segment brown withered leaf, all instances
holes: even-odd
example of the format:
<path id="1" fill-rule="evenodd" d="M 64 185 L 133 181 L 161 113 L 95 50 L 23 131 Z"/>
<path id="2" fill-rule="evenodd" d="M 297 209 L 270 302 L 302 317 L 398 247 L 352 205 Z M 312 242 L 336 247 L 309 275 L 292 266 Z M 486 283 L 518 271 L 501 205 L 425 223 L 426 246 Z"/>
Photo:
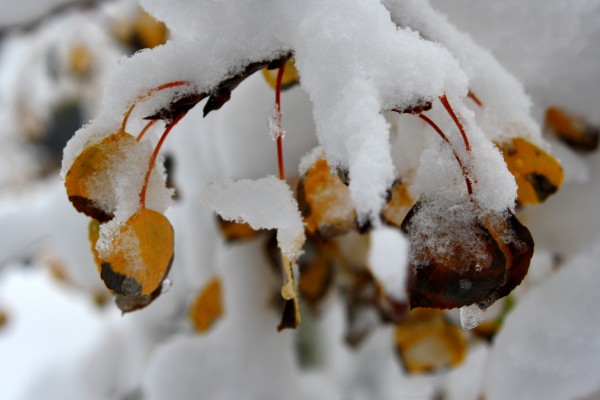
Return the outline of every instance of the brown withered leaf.
<path id="1" fill-rule="evenodd" d="M 123 148 L 137 144 L 134 137 L 122 131 L 120 131 L 109 136 L 100 142 L 84 149 L 75 160 L 69 170 L 65 178 L 65 186 L 69 200 L 78 211 L 100 222 L 106 222 L 112 219 L 114 210 L 111 209 L 109 205 L 100 203 L 96 200 L 92 198 L 88 188 L 91 182 L 97 180 L 99 176 L 105 173 L 111 159 L 121 156 L 125 156 Z"/>
<path id="2" fill-rule="evenodd" d="M 188 313 L 188 316 L 193 325 L 195 330 L 200 333 L 204 333 L 210 329 L 216 321 L 220 319 L 224 312 L 222 289 L 221 281 L 217 276 L 209 281 L 201 290 L 191 306 Z"/>
<path id="3" fill-rule="evenodd" d="M 484 215 L 478 210 L 477 206 L 467 201 L 463 204 L 448 204 L 443 213 L 433 199 L 424 198 L 419 200 L 406 217 L 402 225 L 411 245 L 409 261 L 411 270 L 409 277 L 409 299 L 411 308 L 422 307 L 446 309 L 462 307 L 476 303 L 485 308 L 514 289 L 526 275 L 533 252 L 533 241 L 530 233 L 508 210 L 504 213 L 488 212 Z"/>
<path id="4" fill-rule="evenodd" d="M 294 86 L 299 83 L 299 75 L 297 70 L 295 67 L 295 63 L 293 59 L 288 59 L 285 63 L 285 67 L 282 79 L 281 85 L 281 89 L 284 90 L 288 89 Z M 276 87 L 276 83 L 278 74 L 278 68 L 274 68 L 264 67 L 262 70 L 263 76 L 268 85 L 273 89 L 277 88 Z"/>
<path id="5" fill-rule="evenodd" d="M 508 142 L 498 145 L 502 152 L 509 170 L 514 177 L 518 187 L 517 196 L 517 202 L 522 205 L 531 205 L 538 204 L 546 200 L 549 196 L 553 194 L 562 186 L 564 175 L 562 167 L 559 161 L 549 154 L 535 145 L 524 139 L 520 138 L 515 138 Z"/>
<path id="6" fill-rule="evenodd" d="M 325 159 L 321 158 L 307 170 L 306 174 L 301 179 L 298 186 L 297 195 L 300 208 L 305 219 L 306 229 L 310 233 L 322 239 L 328 239 L 356 229 L 356 212 L 347 186 L 343 184 L 337 175 L 333 175 Z"/>
<path id="7" fill-rule="evenodd" d="M 563 142 L 575 150 L 583 152 L 588 152 L 595 151 L 598 147 L 600 135 L 600 129 L 587 123 L 582 117 L 573 115 L 566 110 L 556 107 L 552 107 L 547 110 L 545 118 L 545 127 L 556 135 Z"/>
<path id="8" fill-rule="evenodd" d="M 130 311 L 134 309 L 141 308 L 153 301 L 161 292 L 162 284 L 168 273 L 173 259 L 174 234 L 168 219 L 158 212 L 143 208 L 127 220 L 111 243 L 113 249 L 109 256 L 101 260 L 101 277 L 107 287 L 122 297 L 117 297 L 117 303 L 123 311 Z"/>
<path id="9" fill-rule="evenodd" d="M 466 340 L 460 328 L 448 322 L 441 310 L 425 309 L 418 309 L 412 311 L 406 320 L 396 326 L 394 335 L 397 354 L 408 373 L 415 374 L 430 372 L 434 372 L 442 368 L 457 366 L 463 362 L 467 353 L 467 345 Z"/>

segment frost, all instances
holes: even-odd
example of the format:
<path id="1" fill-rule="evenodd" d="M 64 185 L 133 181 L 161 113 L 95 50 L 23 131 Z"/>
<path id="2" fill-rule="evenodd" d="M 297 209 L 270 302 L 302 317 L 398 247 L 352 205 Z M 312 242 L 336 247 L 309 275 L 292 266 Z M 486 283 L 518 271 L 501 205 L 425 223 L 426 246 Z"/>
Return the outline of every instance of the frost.
<path id="1" fill-rule="evenodd" d="M 277 140 L 279 137 L 284 138 L 285 136 L 285 132 L 282 126 L 282 113 L 279 109 L 277 105 L 275 104 L 271 111 L 269 116 L 268 123 L 269 135 L 273 140 Z"/>
<path id="2" fill-rule="evenodd" d="M 224 181 L 211 184 L 200 193 L 200 201 L 206 206 L 214 210 L 225 219 L 240 222 L 245 222 L 255 229 L 277 229 L 277 238 L 279 246 L 291 262 L 298 257 L 301 247 L 305 240 L 303 223 L 299 212 L 297 203 L 288 185 L 274 176 L 271 176 L 254 181 L 247 180 L 235 181 Z"/>

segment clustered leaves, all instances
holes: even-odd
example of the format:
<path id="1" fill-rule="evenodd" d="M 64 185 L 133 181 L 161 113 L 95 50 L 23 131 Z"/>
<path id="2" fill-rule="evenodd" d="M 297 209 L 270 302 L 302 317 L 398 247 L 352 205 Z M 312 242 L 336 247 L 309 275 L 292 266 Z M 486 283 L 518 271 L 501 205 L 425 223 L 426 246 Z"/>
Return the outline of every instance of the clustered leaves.
<path id="1" fill-rule="evenodd" d="M 409 265 L 398 259 L 398 268 L 408 268 L 407 300 L 398 300 L 388 294 L 364 261 L 352 260 L 343 254 L 340 238 L 368 234 L 373 227 L 369 224 L 359 224 L 344 169 L 337 169 L 334 173 L 323 155 L 316 158 L 300 178 L 297 189 L 298 203 L 304 219 L 308 239 L 304 246 L 305 255 L 298 260 L 299 279 L 293 276 L 291 262 L 287 257 L 272 256 L 273 263 L 285 276 L 281 293 L 283 313 L 279 329 L 296 327 L 301 323 L 296 285 L 301 296 L 316 313 L 333 287 L 340 285 L 346 298 L 348 322 L 347 343 L 357 345 L 369 332 L 373 324 L 365 324 L 365 315 L 375 312 L 380 322 L 396 324 L 396 346 L 408 370 L 414 372 L 428 371 L 444 365 L 456 365 L 464 356 L 464 340 L 454 327 L 448 325 L 437 310 L 408 313 L 413 308 L 447 309 L 475 305 L 484 310 L 497 300 L 509 294 L 525 277 L 533 251 L 533 240 L 530 233 L 517 219 L 511 210 L 500 212 L 482 208 L 472 192 L 477 182 L 463 157 L 471 152 L 467 133 L 446 97 L 438 98 L 460 131 L 466 151 L 456 149 L 444 133 L 426 113 L 432 108 L 431 101 L 422 101 L 409 108 L 392 110 L 402 114 L 416 115 L 429 125 L 452 150 L 465 182 L 468 196 L 451 202 L 446 199 L 424 194 L 416 202 L 400 176 L 390 187 L 386 202 L 381 211 L 380 221 L 403 232 L 410 242 Z M 125 115 L 122 129 L 99 142 L 86 147 L 74 161 L 66 176 L 65 184 L 69 198 L 77 210 L 93 218 L 90 228 L 90 239 L 101 277 L 108 288 L 116 294 L 117 305 L 125 312 L 145 307 L 160 294 L 173 259 L 173 228 L 161 213 L 146 208 L 145 200 L 148 180 L 161 145 L 169 131 L 193 107 L 205 98 L 204 115 L 220 108 L 230 99 L 232 90 L 250 75 L 261 69 L 267 82 L 278 91 L 298 83 L 298 74 L 293 65 L 292 53 L 274 59 L 250 63 L 238 74 L 225 80 L 206 92 L 188 91 L 146 118 L 151 121 L 137 140 L 123 130 L 133 107 Z M 138 145 L 147 128 L 157 120 L 164 120 L 167 127 L 152 155 L 141 192 L 139 210 L 120 225 L 108 243 L 109 251 L 98 252 L 101 225 L 113 220 L 118 205 L 105 198 L 95 198 L 89 187 L 100 181 L 111 184 L 107 171 L 111 164 L 122 160 L 130 147 Z M 519 186 L 518 203 L 525 205 L 541 203 L 562 185 L 562 168 L 554 158 L 524 138 L 514 138 L 498 145 Z M 204 287 L 189 309 L 189 316 L 197 332 L 206 332 L 223 313 L 221 281 L 216 277 Z M 254 239 L 259 233 L 246 224 L 218 219 L 225 239 L 231 242 Z M 417 350 L 423 341 L 436 342 L 438 347 L 447 349 L 442 361 L 429 359 Z M 159 90 L 187 84 L 175 81 L 150 90 L 139 101 Z M 483 102 L 471 92 L 479 107 L 484 107 Z"/>

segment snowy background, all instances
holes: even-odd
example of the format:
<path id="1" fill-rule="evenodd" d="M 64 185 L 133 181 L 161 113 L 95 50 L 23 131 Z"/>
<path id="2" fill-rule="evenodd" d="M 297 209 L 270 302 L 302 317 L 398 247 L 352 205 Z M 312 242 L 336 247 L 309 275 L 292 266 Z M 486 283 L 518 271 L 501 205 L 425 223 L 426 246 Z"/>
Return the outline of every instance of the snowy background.
<path id="1" fill-rule="evenodd" d="M 564 144 L 545 128 L 545 113 L 550 106 L 566 110 L 597 130 L 600 124 L 600 0 L 456 1 L 380 0 L 141 1 L 141 6 L 169 29 L 149 18 L 135 1 L 0 1 L 0 265 L 0 399 L 279 399 L 593 399 L 600 398 L 600 315 L 597 311 L 600 249 L 600 155 L 595 151 L 583 153 Z M 76 212 L 67 199 L 63 179 L 79 152 L 116 132 L 130 104 L 147 91 L 167 82 L 186 81 L 189 85 L 166 90 L 137 105 L 126 127 L 132 135 L 142 131 L 147 117 L 176 97 L 210 90 L 251 62 L 276 59 L 292 50 L 301 83 L 281 93 L 286 182 L 278 181 L 276 150 L 271 131 L 275 92 L 259 71 L 238 85 L 227 104 L 203 118 L 201 102 L 176 125 L 160 153 L 174 164 L 169 175 L 178 197 L 171 201 L 159 170 L 149 183 L 148 207 L 164 213 L 175 229 L 175 258 L 160 297 L 143 310 L 121 316 L 98 273 L 88 235 L 89 218 Z M 485 315 L 467 308 L 436 313 L 422 342 L 404 347 L 399 335 L 419 325 L 383 324 L 373 309 L 350 308 L 360 316 L 348 327 L 348 283 L 342 267 L 352 270 L 366 265 L 392 299 L 406 301 L 407 238 L 379 221 L 391 184 L 401 177 L 412 197 L 437 196 L 439 213 L 469 195 L 454 155 L 465 161 L 477 205 L 491 213 L 512 209 L 536 240 L 528 278 L 509 296 L 489 308 L 479 330 L 464 330 L 465 316 L 482 319 Z M 334 241 L 336 251 L 316 245 L 304 233 L 295 189 L 312 166 L 324 156 L 330 166 L 350 175 L 340 218 L 374 228 L 366 235 L 349 234 Z M 543 204 L 515 208 L 516 184 L 493 144 L 520 136 L 551 152 L 563 164 L 564 186 Z M 325 294 L 313 303 L 301 300 L 302 324 L 298 330 L 277 331 L 282 274 L 273 268 L 273 249 L 276 244 L 292 263 L 322 253 L 334 258 L 337 271 Z M 138 195 L 150 150 L 164 128 L 161 121 L 150 128 L 142 150 L 116 166 L 106 193 L 93 194 L 115 207 L 114 227 L 101 228 L 102 243 L 110 243 L 116 228 L 139 210 Z M 223 312 L 203 331 L 190 311 L 197 298 L 215 279 L 222 283 Z M 239 241 L 226 240 L 214 212 L 226 219 L 243 220 L 254 228 L 278 230 Z M 428 113 L 448 135 L 453 152 L 416 116 L 387 112 L 431 101 L 433 106 Z M 437 98 L 445 93 L 467 127 L 473 150 L 465 151 L 459 131 Z M 357 333 L 366 337 L 354 348 L 344 340 Z M 466 97 L 469 89 L 483 100 L 483 109 Z M 500 320 L 502 325 L 487 336 L 483 328 Z M 427 363 L 425 370 L 411 367 L 411 361 Z"/>

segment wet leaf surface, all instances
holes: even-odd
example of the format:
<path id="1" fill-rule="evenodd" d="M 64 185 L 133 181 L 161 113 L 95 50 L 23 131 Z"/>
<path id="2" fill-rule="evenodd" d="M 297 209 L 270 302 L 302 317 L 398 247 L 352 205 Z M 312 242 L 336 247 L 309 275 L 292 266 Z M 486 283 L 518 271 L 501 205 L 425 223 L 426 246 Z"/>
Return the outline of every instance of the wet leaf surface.
<path id="1" fill-rule="evenodd" d="M 290 59 L 285 62 L 285 67 L 282 79 L 281 85 L 281 89 L 284 90 L 288 89 L 298 84 L 299 84 L 299 75 L 297 70 L 295 67 L 295 63 L 293 59 Z M 263 76 L 268 85 L 273 89 L 276 89 L 276 84 L 278 72 L 278 68 L 272 68 L 266 67 L 262 69 Z"/>

